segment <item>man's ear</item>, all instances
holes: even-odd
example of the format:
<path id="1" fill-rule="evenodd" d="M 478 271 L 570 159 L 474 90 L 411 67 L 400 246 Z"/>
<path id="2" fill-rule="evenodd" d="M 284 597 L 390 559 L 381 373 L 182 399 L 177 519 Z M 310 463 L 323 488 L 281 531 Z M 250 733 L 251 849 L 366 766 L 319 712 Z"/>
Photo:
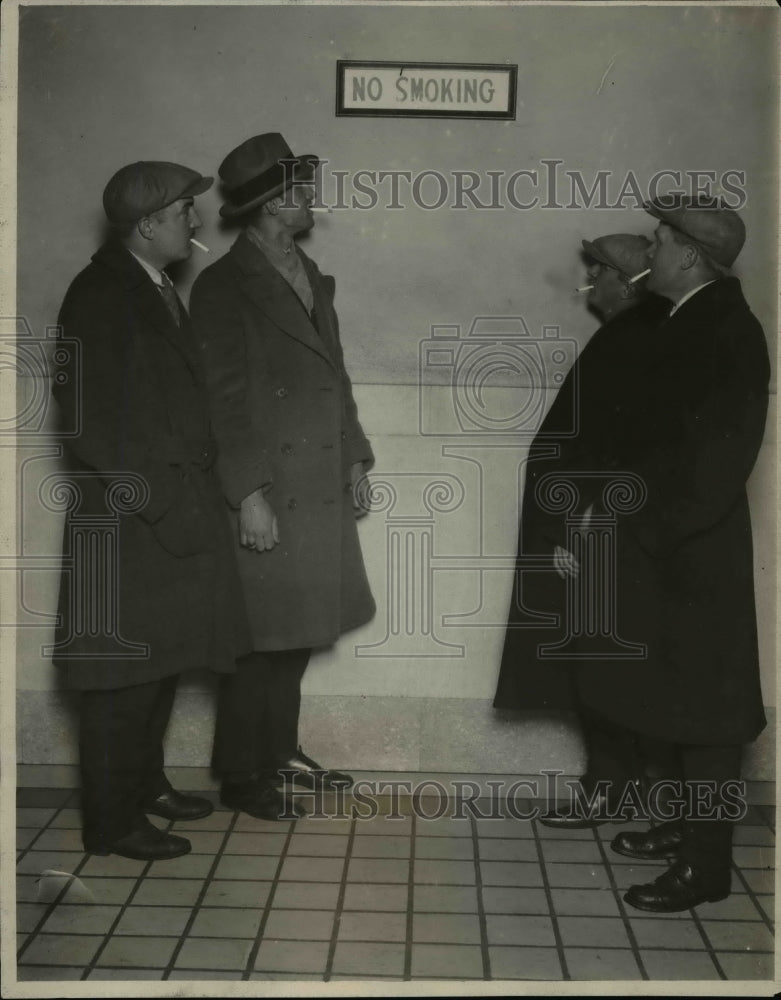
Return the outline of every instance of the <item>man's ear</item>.
<path id="1" fill-rule="evenodd" d="M 270 215 L 275 216 L 278 214 L 281 203 L 281 199 L 275 197 L 266 202 L 263 206 L 263 209 Z"/>
<path id="2" fill-rule="evenodd" d="M 625 300 L 635 297 L 637 293 L 636 285 L 623 278 L 622 283 L 621 298 Z"/>
<path id="3" fill-rule="evenodd" d="M 139 220 L 136 224 L 137 230 L 142 237 L 147 240 L 151 240 L 154 234 L 152 225 L 151 224 L 151 218 L 147 216 Z"/>
<path id="4" fill-rule="evenodd" d="M 684 248 L 681 257 L 681 270 L 688 270 L 696 264 L 699 259 L 699 251 L 694 245 L 688 244 Z"/>

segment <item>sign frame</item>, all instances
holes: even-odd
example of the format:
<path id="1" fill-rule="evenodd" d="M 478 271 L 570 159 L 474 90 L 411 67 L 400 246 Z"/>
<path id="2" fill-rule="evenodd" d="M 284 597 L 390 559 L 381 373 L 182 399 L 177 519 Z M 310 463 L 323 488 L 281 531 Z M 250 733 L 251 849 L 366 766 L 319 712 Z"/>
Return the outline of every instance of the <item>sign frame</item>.
<path id="1" fill-rule="evenodd" d="M 337 117 L 384 117 L 497 120 L 512 121 L 516 119 L 517 77 L 518 64 L 505 63 L 497 64 L 480 63 L 420 62 L 410 62 L 370 60 L 337 60 L 336 73 L 336 104 L 335 113 Z M 413 110 L 408 107 L 403 109 L 391 108 L 357 108 L 345 106 L 345 91 L 346 71 L 351 67 L 380 68 L 394 67 L 401 70 L 412 69 L 471 71 L 477 73 L 507 73 L 509 78 L 507 107 L 504 111 L 488 110 L 456 110 L 450 111 L 440 108 Z"/>

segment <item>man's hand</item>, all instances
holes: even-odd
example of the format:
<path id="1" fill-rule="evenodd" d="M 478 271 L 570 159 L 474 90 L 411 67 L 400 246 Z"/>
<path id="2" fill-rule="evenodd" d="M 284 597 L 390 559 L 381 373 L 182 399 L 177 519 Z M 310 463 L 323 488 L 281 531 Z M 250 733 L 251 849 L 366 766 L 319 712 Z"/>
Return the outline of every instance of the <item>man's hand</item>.
<path id="1" fill-rule="evenodd" d="M 260 489 L 244 499 L 241 504 L 239 519 L 240 542 L 242 546 L 261 552 L 272 549 L 279 542 L 278 525 L 276 516 Z"/>
<path id="2" fill-rule="evenodd" d="M 579 565 L 573 554 L 566 549 L 557 544 L 554 549 L 554 564 L 557 574 L 564 580 L 567 576 L 576 577 L 579 572 Z"/>
<path id="3" fill-rule="evenodd" d="M 369 482 L 365 478 L 358 489 L 358 484 L 364 474 L 364 463 L 359 461 L 353 464 L 350 471 L 352 492 L 351 490 L 352 502 L 356 518 L 360 518 L 364 516 L 368 513 L 370 507 L 369 498 Z"/>

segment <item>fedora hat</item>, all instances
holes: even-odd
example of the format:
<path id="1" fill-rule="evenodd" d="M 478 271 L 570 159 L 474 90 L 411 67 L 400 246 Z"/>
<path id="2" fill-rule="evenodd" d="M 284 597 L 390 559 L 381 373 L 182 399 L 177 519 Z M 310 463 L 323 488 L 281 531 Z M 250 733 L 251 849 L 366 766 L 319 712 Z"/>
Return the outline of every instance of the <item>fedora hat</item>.
<path id="1" fill-rule="evenodd" d="M 298 181 L 311 180 L 319 161 L 314 154 L 295 156 L 280 133 L 266 133 L 248 139 L 226 156 L 219 168 L 219 175 L 225 189 L 226 202 L 220 209 L 220 215 L 225 218 L 233 218 L 261 205 L 280 194 Z"/>

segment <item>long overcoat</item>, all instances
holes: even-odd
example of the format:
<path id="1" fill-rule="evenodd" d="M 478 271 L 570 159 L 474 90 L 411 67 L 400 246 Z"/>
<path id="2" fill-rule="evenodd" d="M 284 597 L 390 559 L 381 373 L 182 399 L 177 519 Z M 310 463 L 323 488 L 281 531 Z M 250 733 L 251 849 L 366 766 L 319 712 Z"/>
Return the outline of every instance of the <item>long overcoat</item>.
<path id="1" fill-rule="evenodd" d="M 737 278 L 722 278 L 699 291 L 654 331 L 647 331 L 637 340 L 634 364 L 628 368 L 608 353 L 593 358 L 606 366 L 614 386 L 596 379 L 606 408 L 620 407 L 613 431 L 604 428 L 600 436 L 610 444 L 595 468 L 631 472 L 644 480 L 648 498 L 638 510 L 618 518 L 616 533 L 617 632 L 623 639 L 646 645 L 646 658 L 552 663 L 535 656 L 539 636 L 524 643 L 524 633 L 508 630 L 496 703 L 498 707 L 572 707 L 578 699 L 607 718 L 655 739 L 690 743 L 741 743 L 753 739 L 765 724 L 759 678 L 751 529 L 745 486 L 761 444 L 766 414 L 769 364 L 764 333 L 745 302 Z M 563 525 L 547 522 L 543 539 L 538 534 L 533 503 L 528 518 L 524 509 L 521 532 L 528 520 L 533 544 L 541 548 L 564 539 Z M 541 609 L 563 608 L 564 585 L 555 575 L 545 574 Z M 582 396 L 590 395 L 588 371 L 581 382 Z M 543 641 L 557 638 L 549 629 Z"/>
<path id="2" fill-rule="evenodd" d="M 334 279 L 321 274 L 315 263 L 298 248 L 314 294 L 313 315 L 260 250 L 242 232 L 228 253 L 199 275 L 191 295 L 191 314 L 201 352 L 219 450 L 218 468 L 223 487 L 256 651 L 330 645 L 341 633 L 369 621 L 376 610 L 366 575 L 353 508 L 350 469 L 358 461 L 367 469 L 373 464 L 373 453 L 359 422 L 349 378 L 346 372 L 334 305 Z M 271 550 L 257 552 L 239 545 L 238 512 L 242 499 L 261 488 L 278 519 L 279 543 Z"/>
<path id="3" fill-rule="evenodd" d="M 71 284 L 58 317 L 64 338 L 78 342 L 54 378 L 53 394 L 60 408 L 62 429 L 79 432 L 64 438 L 66 465 L 75 500 L 66 514 L 59 611 L 53 658 L 71 687 L 93 689 L 132 686 L 196 667 L 234 672 L 236 657 L 250 650 L 248 626 L 214 466 L 215 445 L 210 428 L 207 399 L 186 312 L 181 302 L 179 327 L 147 273 L 122 245 L 109 240 Z"/>

